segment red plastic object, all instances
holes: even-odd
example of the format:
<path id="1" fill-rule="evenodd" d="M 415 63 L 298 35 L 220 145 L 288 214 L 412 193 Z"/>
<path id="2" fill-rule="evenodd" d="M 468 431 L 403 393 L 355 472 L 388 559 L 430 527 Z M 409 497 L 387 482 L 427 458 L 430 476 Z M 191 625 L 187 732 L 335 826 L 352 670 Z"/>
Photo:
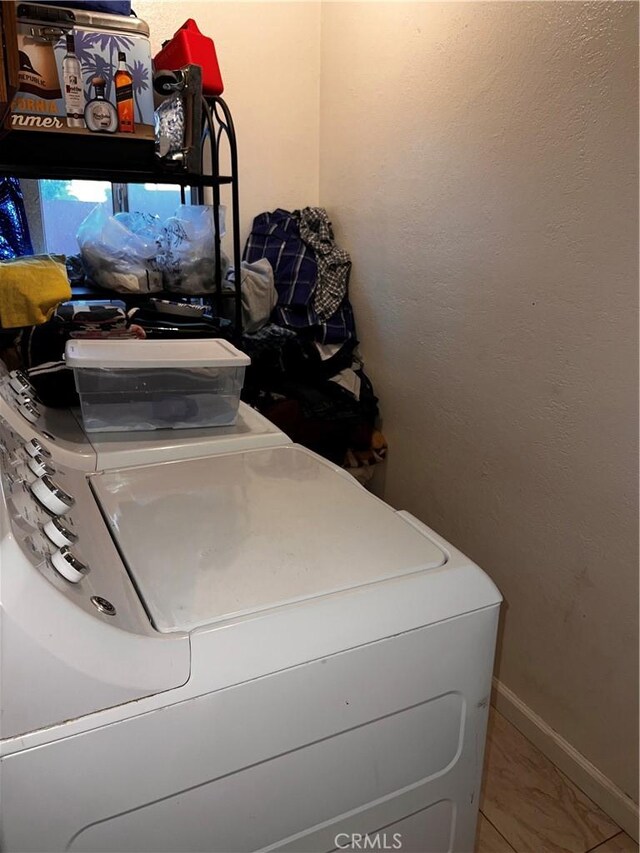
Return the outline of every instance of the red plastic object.
<path id="1" fill-rule="evenodd" d="M 196 22 L 192 19 L 188 19 L 169 41 L 165 42 L 162 48 L 154 58 L 154 64 L 156 71 L 165 70 L 176 70 L 188 64 L 193 64 L 201 66 L 203 74 L 203 94 L 210 96 L 220 95 L 224 88 L 220 72 L 213 40 L 200 32 Z"/>

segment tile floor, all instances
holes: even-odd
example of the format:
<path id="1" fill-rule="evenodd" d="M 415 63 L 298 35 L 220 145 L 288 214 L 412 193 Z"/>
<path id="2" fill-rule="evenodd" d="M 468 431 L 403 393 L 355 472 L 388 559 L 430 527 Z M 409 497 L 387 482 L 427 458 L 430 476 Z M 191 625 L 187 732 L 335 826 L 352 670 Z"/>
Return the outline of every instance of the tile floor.
<path id="1" fill-rule="evenodd" d="M 481 798 L 476 853 L 596 853 L 638 853 L 638 845 L 627 835 L 501 715 L 493 708 L 490 713 L 483 787 Z"/>

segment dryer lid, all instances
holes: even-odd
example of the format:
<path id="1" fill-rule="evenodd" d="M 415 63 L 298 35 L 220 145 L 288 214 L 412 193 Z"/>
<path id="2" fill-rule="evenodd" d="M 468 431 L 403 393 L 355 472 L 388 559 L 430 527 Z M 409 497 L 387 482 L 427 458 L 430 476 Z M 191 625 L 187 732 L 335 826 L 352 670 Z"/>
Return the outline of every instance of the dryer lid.
<path id="1" fill-rule="evenodd" d="M 447 555 L 388 506 L 360 487 L 349 475 L 301 447 L 288 446 L 98 473 L 91 478 L 94 493 L 155 627 L 162 632 L 189 630 L 236 616 L 259 611 L 443 565 Z"/>

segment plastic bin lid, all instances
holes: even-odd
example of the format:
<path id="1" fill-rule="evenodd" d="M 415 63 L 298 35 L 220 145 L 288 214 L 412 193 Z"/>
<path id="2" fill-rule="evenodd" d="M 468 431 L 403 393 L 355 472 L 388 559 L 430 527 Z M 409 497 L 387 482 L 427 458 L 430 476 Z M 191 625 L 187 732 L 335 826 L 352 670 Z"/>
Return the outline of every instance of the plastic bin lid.
<path id="1" fill-rule="evenodd" d="M 233 368 L 250 365 L 250 358 L 225 340 L 219 339 L 174 340 L 105 340 L 79 339 L 68 341 L 65 348 L 65 358 L 68 366 L 75 369 L 92 368 L 127 368 L 150 369 L 158 368 L 223 367 Z"/>

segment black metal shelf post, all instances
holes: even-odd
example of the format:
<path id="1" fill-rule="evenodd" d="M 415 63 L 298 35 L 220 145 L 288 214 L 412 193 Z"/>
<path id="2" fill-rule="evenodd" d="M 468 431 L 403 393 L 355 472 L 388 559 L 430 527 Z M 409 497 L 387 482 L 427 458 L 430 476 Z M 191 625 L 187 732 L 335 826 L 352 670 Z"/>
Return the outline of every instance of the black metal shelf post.
<path id="1" fill-rule="evenodd" d="M 231 173 L 230 178 L 231 192 L 233 243 L 234 291 L 234 334 L 239 339 L 242 333 L 241 281 L 242 277 L 240 243 L 240 229 L 237 144 L 234 125 L 230 111 L 223 98 L 215 97 L 208 99 L 203 98 L 205 125 L 202 148 L 203 156 L 205 147 L 204 140 L 207 134 L 210 140 L 212 174 L 214 178 L 213 189 L 214 224 L 216 248 L 215 262 L 216 266 L 216 291 L 218 314 L 222 314 L 221 238 L 219 228 L 220 189 L 219 162 L 220 142 L 222 135 L 226 135 L 229 148 Z"/>

